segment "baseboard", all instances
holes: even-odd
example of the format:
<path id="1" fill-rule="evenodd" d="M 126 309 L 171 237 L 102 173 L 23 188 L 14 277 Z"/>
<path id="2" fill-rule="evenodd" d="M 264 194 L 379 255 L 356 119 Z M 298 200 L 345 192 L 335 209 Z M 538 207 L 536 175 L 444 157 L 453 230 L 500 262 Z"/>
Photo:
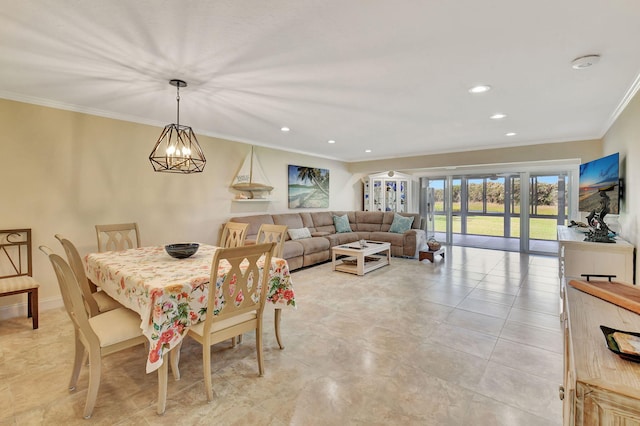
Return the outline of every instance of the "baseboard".
<path id="1" fill-rule="evenodd" d="M 0 307 L 0 320 L 5 320 L 17 317 L 27 317 L 27 305 L 26 301 L 24 302 Z M 57 297 L 44 300 L 39 300 L 38 307 L 40 312 L 48 310 L 53 309 L 59 308 L 63 306 L 63 302 L 61 297 Z"/>

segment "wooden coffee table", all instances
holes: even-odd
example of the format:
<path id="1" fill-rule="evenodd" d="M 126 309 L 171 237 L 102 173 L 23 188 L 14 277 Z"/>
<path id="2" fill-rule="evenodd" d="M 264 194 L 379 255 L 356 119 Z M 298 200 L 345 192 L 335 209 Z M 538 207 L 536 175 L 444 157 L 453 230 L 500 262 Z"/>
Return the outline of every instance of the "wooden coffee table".
<path id="1" fill-rule="evenodd" d="M 391 245 L 390 243 L 374 241 L 366 241 L 364 248 L 361 248 L 360 243 L 358 242 L 336 246 L 331 249 L 332 253 L 332 265 L 334 271 L 338 271 L 361 275 L 390 264 L 390 251 Z M 348 257 L 336 259 L 338 255 L 343 255 Z"/>

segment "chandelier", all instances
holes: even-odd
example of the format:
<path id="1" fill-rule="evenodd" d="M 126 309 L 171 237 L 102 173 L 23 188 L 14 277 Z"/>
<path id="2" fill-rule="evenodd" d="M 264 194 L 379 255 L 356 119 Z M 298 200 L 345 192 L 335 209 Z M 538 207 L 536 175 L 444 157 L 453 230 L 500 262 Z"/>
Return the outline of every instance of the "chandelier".
<path id="1" fill-rule="evenodd" d="M 150 155 L 149 159 L 153 167 L 155 172 L 181 173 L 185 174 L 202 172 L 206 163 L 205 157 L 194 133 L 191 127 L 179 124 L 179 104 L 180 100 L 179 89 L 188 85 L 184 80 L 172 79 L 169 83 L 177 89 L 177 118 L 176 123 L 165 126 Z"/>

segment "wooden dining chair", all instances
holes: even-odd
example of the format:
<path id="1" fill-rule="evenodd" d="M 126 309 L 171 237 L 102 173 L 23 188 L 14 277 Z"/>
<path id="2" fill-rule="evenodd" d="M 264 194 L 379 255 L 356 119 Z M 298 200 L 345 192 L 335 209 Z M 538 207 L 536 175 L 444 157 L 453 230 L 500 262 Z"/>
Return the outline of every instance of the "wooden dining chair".
<path id="1" fill-rule="evenodd" d="M 26 293 L 28 294 L 27 313 L 27 317 L 32 318 L 32 329 L 38 329 L 39 325 L 38 293 L 39 283 L 32 276 L 32 258 L 31 229 L 11 229 L 7 230 L 0 230 L 0 297 Z"/>
<path id="2" fill-rule="evenodd" d="M 86 275 L 84 264 L 78 250 L 72 242 L 59 234 L 55 234 L 55 238 L 59 240 L 66 254 L 68 262 L 73 271 L 81 289 L 88 312 L 90 317 L 96 316 L 100 313 L 123 307 L 121 304 L 112 298 L 103 291 L 93 291 Z"/>
<path id="3" fill-rule="evenodd" d="M 263 325 L 262 317 L 267 291 L 270 265 L 275 243 L 268 243 L 232 248 L 220 249 L 216 251 L 212 263 L 210 279 L 208 286 L 208 302 L 205 320 L 189 328 L 188 335 L 203 346 L 203 363 L 204 379 L 208 401 L 213 401 L 213 392 L 211 376 L 211 346 L 254 329 L 256 338 L 256 347 L 259 375 L 264 375 L 262 332 Z M 231 267 L 223 277 L 219 277 L 218 273 L 221 262 Z M 264 255 L 264 266 L 261 271 L 258 265 L 258 260 Z M 174 373 L 177 371 L 177 355 L 173 366 Z M 216 295 L 224 299 L 218 305 Z"/>
<path id="4" fill-rule="evenodd" d="M 286 237 L 288 227 L 286 225 L 262 224 L 259 229 L 256 238 L 256 244 L 271 242 L 277 243 L 272 256 L 282 258 L 283 256 L 284 248 L 284 244 Z M 281 316 L 281 308 L 276 307 L 274 311 L 274 322 L 276 339 L 280 349 L 284 349 L 280 332 Z M 238 342 L 242 342 L 242 337 L 241 335 L 236 337 Z M 235 338 L 232 343 L 235 344 L 236 340 Z"/>
<path id="5" fill-rule="evenodd" d="M 118 251 L 133 248 L 141 247 L 138 223 L 124 223 L 119 224 L 95 225 L 98 247 L 98 252 L 113 251 Z"/>
<path id="6" fill-rule="evenodd" d="M 272 256 L 282 258 L 283 256 L 284 244 L 288 227 L 285 225 L 262 224 L 258 231 L 256 239 L 256 244 L 260 244 L 272 242 L 276 243 L 276 248 L 275 248 Z"/>
<path id="7" fill-rule="evenodd" d="M 249 224 L 247 223 L 231 222 L 227 222 L 224 226 L 221 235 L 219 243 L 219 247 L 227 248 L 238 247 L 245 245 L 244 244 L 246 234 Z"/>
<path id="8" fill-rule="evenodd" d="M 82 364 L 85 348 L 89 355 L 89 382 L 83 417 L 91 418 L 96 401 L 101 377 L 101 363 L 102 357 L 140 344 L 144 345 L 147 339 L 142 333 L 140 326 L 140 316 L 136 313 L 125 308 L 119 308 L 91 317 L 87 313 L 80 286 L 72 269 L 62 257 L 54 253 L 47 247 L 41 245 L 41 250 L 47 254 L 54 270 L 68 315 L 74 324 L 77 335 L 74 366 L 69 387 L 71 391 L 75 389 Z M 166 367 L 159 369 L 159 392 L 162 392 L 162 387 L 164 382 L 164 392 L 166 396 L 166 379 L 167 371 Z M 162 372 L 166 378 L 162 380 Z"/>

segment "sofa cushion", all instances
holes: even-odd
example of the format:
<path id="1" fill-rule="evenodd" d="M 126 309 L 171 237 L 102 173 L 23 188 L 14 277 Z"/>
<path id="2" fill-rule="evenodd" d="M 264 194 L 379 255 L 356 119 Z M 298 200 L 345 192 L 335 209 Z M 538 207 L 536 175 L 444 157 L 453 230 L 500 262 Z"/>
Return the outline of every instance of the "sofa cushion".
<path id="1" fill-rule="evenodd" d="M 383 212 L 356 211 L 355 214 L 356 225 L 355 226 L 355 230 L 359 232 L 369 232 L 380 231 L 383 221 Z"/>
<path id="2" fill-rule="evenodd" d="M 274 224 L 279 225 L 287 226 L 288 229 L 299 229 L 305 227 L 305 226 L 300 215 L 296 213 L 287 213 L 283 214 L 273 214 L 272 216 Z M 290 240 L 288 233 L 285 233 L 285 240 Z"/>
<path id="3" fill-rule="evenodd" d="M 327 239 L 330 243 L 331 248 L 332 247 L 357 241 L 359 241 L 360 238 L 358 234 L 354 232 L 347 232 L 345 233 L 338 233 L 329 235 L 323 238 Z M 303 241 L 305 240 L 300 240 Z"/>
<path id="4" fill-rule="evenodd" d="M 334 214 L 333 219 L 334 225 L 336 229 L 336 233 L 341 233 L 352 232 L 349 222 L 348 216 L 346 214 L 342 216 L 335 216 Z"/>
<path id="5" fill-rule="evenodd" d="M 391 243 L 392 246 L 398 246 L 402 247 L 404 243 L 404 235 L 395 233 L 385 232 L 372 232 L 370 236 L 371 236 L 371 240 L 375 241 L 379 241 Z"/>
<path id="6" fill-rule="evenodd" d="M 288 233 L 291 240 L 297 240 L 307 238 L 311 238 L 311 233 L 308 228 L 304 227 L 306 228 L 292 229 L 288 229 Z"/>
<path id="7" fill-rule="evenodd" d="M 402 234 L 407 231 L 410 230 L 414 220 L 414 217 L 406 217 L 396 214 L 395 213 L 393 221 L 389 230 L 389 232 L 394 233 Z"/>
<path id="8" fill-rule="evenodd" d="M 316 232 L 328 232 L 329 234 L 333 234 L 336 232 L 335 227 L 333 221 L 333 216 L 331 212 L 311 212 L 310 214 L 313 221 L 314 227 Z"/>
<path id="9" fill-rule="evenodd" d="M 314 237 L 298 240 L 295 241 L 303 246 L 305 258 L 307 255 L 315 253 L 322 252 L 329 250 L 330 246 L 329 239 L 322 237 Z"/>
<path id="10" fill-rule="evenodd" d="M 292 241 L 294 240 L 289 240 L 284 242 L 283 249 L 283 258 L 286 259 L 297 257 L 300 257 L 304 255 L 304 246 L 299 242 L 304 240 L 300 240 Z"/>

